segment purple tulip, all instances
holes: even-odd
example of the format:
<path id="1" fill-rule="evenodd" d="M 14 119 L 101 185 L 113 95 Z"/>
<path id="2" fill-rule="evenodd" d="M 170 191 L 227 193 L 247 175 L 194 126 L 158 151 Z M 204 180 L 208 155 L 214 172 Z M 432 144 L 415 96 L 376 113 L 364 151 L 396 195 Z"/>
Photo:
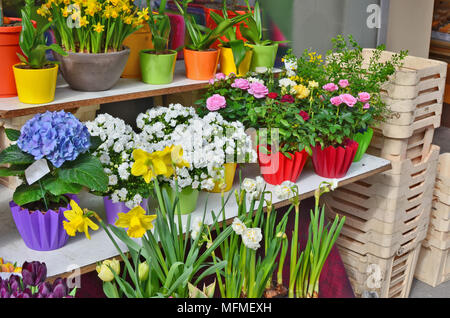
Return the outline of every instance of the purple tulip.
<path id="1" fill-rule="evenodd" d="M 47 276 L 47 268 L 45 263 L 43 263 L 36 261 L 34 261 L 30 263 L 29 262 L 25 262 L 22 267 L 22 272 L 23 282 L 24 286 L 38 286 L 40 282 L 44 282 Z"/>
<path id="2" fill-rule="evenodd" d="M 38 287 L 38 291 L 37 298 L 47 298 L 52 292 L 52 287 L 50 283 L 48 282 L 41 282 Z"/>
<path id="3" fill-rule="evenodd" d="M 16 275 L 11 275 L 8 282 L 9 287 L 11 291 L 11 292 L 18 291 L 22 290 L 22 286 L 20 277 Z"/>
<path id="4" fill-rule="evenodd" d="M 26 290 L 20 291 L 16 291 L 11 294 L 11 298 L 31 298 L 34 296 L 29 288 L 24 289 Z"/>
<path id="5" fill-rule="evenodd" d="M 6 287 L 1 287 L 0 290 L 0 298 L 10 298 L 10 294 L 8 288 Z"/>
<path id="6" fill-rule="evenodd" d="M 52 294 L 50 298 L 63 298 L 67 296 L 69 292 L 65 279 L 63 279 L 59 278 L 55 280 L 53 284 L 53 290 Z"/>

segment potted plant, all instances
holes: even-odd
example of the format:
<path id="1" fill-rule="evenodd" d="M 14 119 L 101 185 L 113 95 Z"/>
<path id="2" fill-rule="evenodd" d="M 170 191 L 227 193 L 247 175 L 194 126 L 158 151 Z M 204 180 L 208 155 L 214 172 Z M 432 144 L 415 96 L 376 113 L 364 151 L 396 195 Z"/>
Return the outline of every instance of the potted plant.
<path id="1" fill-rule="evenodd" d="M 227 29 L 224 33 L 225 40 L 219 39 L 221 43 L 220 48 L 220 71 L 226 75 L 235 74 L 238 76 L 243 76 L 247 74 L 250 69 L 250 65 L 252 60 L 252 51 L 250 47 L 245 45 L 243 40 L 237 38 L 238 26 L 234 26 L 231 28 Z M 228 11 L 226 5 L 226 0 L 224 0 L 222 13 L 223 17 L 213 11 L 209 12 L 211 17 L 217 25 L 228 19 Z"/>
<path id="2" fill-rule="evenodd" d="M 250 70 L 255 71 L 259 67 L 273 68 L 277 54 L 278 48 L 278 44 L 283 42 L 274 42 L 270 40 L 263 40 L 263 29 L 259 1 L 255 2 L 253 13 L 248 0 L 246 0 L 247 9 L 250 16 L 245 22 L 247 25 L 242 25 L 240 29 L 244 38 L 248 40 L 248 45 L 253 49 L 253 55 Z"/>
<path id="3" fill-rule="evenodd" d="M 18 93 L 18 97 L 21 102 L 31 104 L 37 104 L 48 103 L 54 100 L 58 70 L 58 66 L 55 62 L 47 60 L 46 55 L 46 50 L 51 50 L 63 56 L 68 55 L 56 44 L 46 45 L 46 41 L 43 33 L 50 27 L 51 22 L 42 27 L 35 28 L 32 23 L 30 18 L 33 5 L 33 0 L 27 0 L 25 8 L 21 10 L 22 22 L 22 29 L 20 37 L 20 46 L 24 55 L 17 53 L 21 62 L 13 66 L 15 80 Z"/>
<path id="4" fill-rule="evenodd" d="M 329 78 L 338 79 L 345 79 L 344 83 L 349 83 L 345 88 L 347 92 L 355 96 L 364 103 L 363 110 L 357 120 L 356 125 L 360 127 L 353 137 L 353 138 L 359 145 L 354 161 L 356 162 L 360 160 L 366 151 L 371 141 L 373 135 L 373 131 L 371 127 L 375 126 L 389 118 L 390 113 L 383 99 L 382 92 L 382 87 L 402 64 L 402 62 L 407 55 L 407 51 L 402 51 L 398 54 L 394 54 L 389 60 L 381 58 L 382 52 L 385 48 L 383 45 L 377 47 L 372 56 L 365 59 L 363 55 L 363 50 L 353 38 L 352 36 L 348 36 L 348 44 L 344 36 L 337 36 L 333 41 L 333 50 L 328 54 L 327 63 L 327 73 Z"/>
<path id="5" fill-rule="evenodd" d="M 231 19 L 227 19 L 221 22 L 215 29 L 211 30 L 203 26 L 198 25 L 196 21 L 187 13 L 188 4 L 193 0 L 184 0 L 181 5 L 178 0 L 174 0 L 178 9 L 183 16 L 190 41 L 183 50 L 185 60 L 186 74 L 188 78 L 196 80 L 208 80 L 214 77 L 215 72 L 216 73 L 219 60 L 219 51 L 216 49 L 210 49 L 211 45 L 228 29 L 234 25 L 246 19 L 248 15 L 237 16 Z"/>
<path id="6" fill-rule="evenodd" d="M 72 89 L 83 91 L 102 91 L 110 89 L 116 84 L 124 70 L 130 52 L 129 48 L 123 46 L 123 42 L 129 35 L 143 27 L 143 22 L 148 20 L 148 8 L 141 10 L 136 9 L 130 0 L 120 1 L 90 1 L 85 5 L 81 5 L 75 0 L 57 2 L 49 0 L 38 9 L 41 16 L 52 18 L 55 34 L 58 42 L 69 55 L 63 56 L 55 53 L 56 60 L 60 62 L 61 74 Z"/>
<path id="7" fill-rule="evenodd" d="M 108 114 L 100 114 L 93 121 L 85 123 L 91 136 L 95 136 L 101 139 L 101 144 L 93 154 L 99 159 L 108 178 L 108 186 L 107 191 L 96 194 L 103 196 L 107 223 L 114 224 L 117 219 L 118 212 L 127 212 L 139 205 L 147 210 L 150 190 L 147 184 L 140 178 L 136 177 L 131 174 L 131 168 L 134 162 L 132 155 L 133 149 L 139 146 L 139 140 L 133 129 L 122 120 L 114 117 Z"/>
<path id="8" fill-rule="evenodd" d="M 148 22 L 152 35 L 153 49 L 151 50 L 142 50 L 140 53 L 140 62 L 143 82 L 156 85 L 172 83 L 177 55 L 177 51 L 168 49 L 168 45 L 171 28 L 170 19 L 165 13 L 166 0 L 161 1 L 158 14 L 154 15 L 151 10 Z M 150 0 L 147 0 L 148 7 L 150 7 Z"/>
<path id="9" fill-rule="evenodd" d="M 6 129 L 6 134 L 9 140 L 17 142 L 0 152 L 0 164 L 11 164 L 9 168 L 0 168 L 0 176 L 17 176 L 24 182 L 16 188 L 10 206 L 13 217 L 20 235 L 28 247 L 35 250 L 46 251 L 57 249 L 63 246 L 68 238 L 63 225 L 64 218 L 63 211 L 72 210 L 69 201 L 78 200 L 76 196 L 84 186 L 93 191 L 107 191 L 108 179 L 99 160 L 91 154 L 98 143 L 96 139 L 91 137 L 86 127 L 73 115 L 64 111 L 37 114 L 22 127 L 21 131 Z"/>

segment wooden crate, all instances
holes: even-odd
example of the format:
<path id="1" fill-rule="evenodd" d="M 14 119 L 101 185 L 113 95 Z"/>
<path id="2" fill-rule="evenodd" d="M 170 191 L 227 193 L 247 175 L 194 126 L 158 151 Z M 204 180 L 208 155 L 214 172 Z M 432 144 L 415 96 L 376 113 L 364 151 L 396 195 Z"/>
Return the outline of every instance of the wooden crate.
<path id="1" fill-rule="evenodd" d="M 374 132 L 372 140 L 367 152 L 369 154 L 384 158 L 393 161 L 402 161 L 408 159 L 413 159 L 423 157 L 425 157 L 430 151 L 435 129 L 433 126 L 428 126 L 414 131 L 411 137 L 403 139 L 391 138 L 384 136 L 380 130 L 374 128 Z"/>
<path id="2" fill-rule="evenodd" d="M 4 129 L 7 128 L 13 129 L 20 130 L 23 125 L 30 119 L 36 115 L 26 115 L 28 116 L 23 116 L 11 118 L 3 119 L 0 120 L 0 151 L 1 151 L 10 145 L 10 142 L 6 136 Z M 96 112 L 100 107 L 100 105 L 91 105 L 93 106 L 88 106 L 66 110 L 66 111 L 74 114 L 82 122 L 94 120 L 96 116 Z M 14 189 L 18 186 L 20 181 L 17 177 L 0 177 L 0 184 L 10 188 Z"/>
<path id="3" fill-rule="evenodd" d="M 441 202 L 435 197 L 435 199 L 433 202 L 432 213 L 431 211 L 432 220 L 431 220 L 434 224 L 434 226 L 437 230 L 445 232 L 446 231 L 450 231 L 450 206 L 445 204 Z"/>
<path id="4" fill-rule="evenodd" d="M 448 232 L 439 231 L 431 224 L 430 224 L 426 238 L 426 240 L 428 244 L 433 246 L 442 250 L 449 249 L 450 247 L 450 232 L 446 231 Z"/>
<path id="5" fill-rule="evenodd" d="M 376 291 L 379 297 L 384 298 L 408 298 L 420 250 L 420 243 L 414 248 L 399 255 L 395 255 L 388 258 L 381 258 L 370 254 L 364 255 L 359 254 L 353 251 L 342 247 L 338 247 L 344 265 L 355 294 L 360 297 L 364 291 Z"/>
<path id="6" fill-rule="evenodd" d="M 414 100 L 395 100 L 387 97 L 383 99 L 391 110 L 394 108 L 397 109 L 406 109 L 411 108 L 411 110 L 406 111 L 402 112 L 398 111 L 394 111 L 388 119 L 387 117 L 386 123 L 390 125 L 407 126 L 414 125 L 415 122 L 425 118 L 438 116 L 440 118 L 442 114 L 443 107 L 443 103 L 437 103 L 438 99 L 429 100 L 419 104 Z M 437 95 L 434 91 L 432 96 Z"/>
<path id="7" fill-rule="evenodd" d="M 450 280 L 450 249 L 443 250 L 430 245 L 424 240 L 419 256 L 414 276 L 419 280 L 433 287 Z"/>
<path id="8" fill-rule="evenodd" d="M 362 255 L 370 254 L 382 258 L 387 258 L 405 253 L 412 249 L 426 238 L 429 220 L 429 207 L 424 206 L 418 216 L 398 227 L 398 231 L 391 234 L 383 234 L 373 230 L 364 231 L 361 228 L 365 222 L 346 216 L 346 221 L 336 242 L 338 246 L 343 247 Z M 344 215 L 342 212 L 326 205 L 326 215 L 331 221 L 337 214 Z M 390 225 L 385 226 L 390 229 Z"/>

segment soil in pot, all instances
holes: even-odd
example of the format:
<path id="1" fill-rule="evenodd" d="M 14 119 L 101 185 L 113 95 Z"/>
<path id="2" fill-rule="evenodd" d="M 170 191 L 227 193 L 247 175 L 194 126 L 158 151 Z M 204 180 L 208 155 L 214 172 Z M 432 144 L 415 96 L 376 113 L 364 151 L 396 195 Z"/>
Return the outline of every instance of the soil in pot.
<path id="1" fill-rule="evenodd" d="M 274 281 L 271 288 L 265 290 L 263 296 L 265 298 L 283 298 L 287 297 L 288 293 L 288 289 L 283 285 L 276 284 L 278 283 Z"/>
<path id="2" fill-rule="evenodd" d="M 61 201 L 59 203 L 55 202 L 47 202 L 48 206 L 48 209 L 46 208 L 45 204 L 42 200 L 29 203 L 22 206 L 21 207 L 22 209 L 26 209 L 30 211 L 30 213 L 33 212 L 38 211 L 44 214 L 45 214 L 47 210 L 51 210 L 57 211 L 61 207 L 66 207 L 69 203 L 71 199 L 67 196 L 63 196 L 66 198 L 67 202 Z"/>

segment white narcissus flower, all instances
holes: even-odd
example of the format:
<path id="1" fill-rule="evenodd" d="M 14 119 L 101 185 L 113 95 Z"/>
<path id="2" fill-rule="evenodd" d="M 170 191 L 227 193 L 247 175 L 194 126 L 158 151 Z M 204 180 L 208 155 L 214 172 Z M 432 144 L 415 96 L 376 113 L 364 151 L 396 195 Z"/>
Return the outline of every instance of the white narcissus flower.
<path id="1" fill-rule="evenodd" d="M 292 188 L 296 186 L 295 183 L 294 183 L 290 181 L 284 181 L 281 185 L 277 185 L 274 189 L 274 193 L 279 199 L 284 200 L 288 199 L 294 195 Z"/>
<path id="2" fill-rule="evenodd" d="M 260 228 L 247 228 L 243 233 L 241 237 L 245 246 L 251 249 L 256 250 L 260 247 L 260 243 L 262 239 L 262 232 Z"/>
<path id="3" fill-rule="evenodd" d="M 191 231 L 191 237 L 193 240 L 197 240 L 196 239 L 198 236 L 199 232 L 197 231 Z"/>
<path id="4" fill-rule="evenodd" d="M 247 228 L 245 224 L 238 218 L 234 218 L 233 222 L 232 223 L 232 228 L 235 232 L 236 234 L 241 235 L 247 230 Z"/>
<path id="5" fill-rule="evenodd" d="M 196 217 L 193 222 L 192 225 L 192 230 L 198 232 L 200 232 L 202 228 L 203 224 L 203 221 L 201 217 Z"/>
<path id="6" fill-rule="evenodd" d="M 330 183 L 331 183 L 331 185 L 330 190 L 333 191 L 338 187 L 338 179 L 332 179 Z"/>
<path id="7" fill-rule="evenodd" d="M 250 194 L 255 191 L 257 186 L 256 184 L 256 180 L 249 178 L 245 178 L 243 182 L 242 183 L 242 187 L 246 192 Z"/>

